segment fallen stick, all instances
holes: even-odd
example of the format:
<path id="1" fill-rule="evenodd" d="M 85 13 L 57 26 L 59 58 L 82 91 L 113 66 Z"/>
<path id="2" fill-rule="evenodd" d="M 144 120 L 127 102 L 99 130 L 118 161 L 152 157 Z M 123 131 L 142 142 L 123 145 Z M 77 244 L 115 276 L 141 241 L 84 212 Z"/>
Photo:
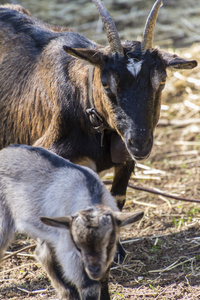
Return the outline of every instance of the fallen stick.
<path id="1" fill-rule="evenodd" d="M 20 269 L 27 268 L 29 266 L 35 265 L 39 265 L 40 264 L 36 261 L 31 262 L 33 263 L 29 263 L 21 265 L 18 266 L 10 269 L 5 269 L 7 270 L 0 271 L 0 277 L 1 275 L 1 274 L 6 273 Z"/>
<path id="2" fill-rule="evenodd" d="M 176 199 L 176 200 L 189 202 L 200 203 L 200 199 L 191 199 L 178 196 L 172 195 L 159 191 L 158 191 L 151 189 L 138 186 L 134 185 L 130 183 L 129 182 L 128 187 L 129 187 L 133 189 L 144 191 L 146 192 L 155 194 L 164 196 L 165 197 L 171 198 L 172 199 Z M 104 184 L 112 184 L 112 181 L 108 180 L 103 181 Z"/>
<path id="3" fill-rule="evenodd" d="M 32 248 L 37 246 L 36 242 L 35 244 L 30 245 L 16 251 L 11 253 L 11 254 L 8 255 L 3 258 L 2 261 L 3 261 L 21 252 Z"/>
<path id="4" fill-rule="evenodd" d="M 31 291 L 27 290 L 23 288 L 17 287 L 17 289 L 30 295 L 38 294 L 43 293 L 50 292 L 54 292 L 54 290 L 49 290 L 48 288 L 46 289 L 37 290 Z"/>

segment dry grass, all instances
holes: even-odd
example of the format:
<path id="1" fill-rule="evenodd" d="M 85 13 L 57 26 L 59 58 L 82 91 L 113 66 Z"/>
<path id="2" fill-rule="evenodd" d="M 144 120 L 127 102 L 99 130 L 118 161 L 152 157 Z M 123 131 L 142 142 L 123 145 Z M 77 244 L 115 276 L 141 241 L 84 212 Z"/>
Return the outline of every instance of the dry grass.
<path id="1" fill-rule="evenodd" d="M 41 0 L 39 1 L 21 0 L 16 1 L 21 3 L 38 17 L 43 20 L 50 22 L 56 25 L 63 25 L 71 27 L 88 37 L 94 39 L 96 42 L 105 43 L 106 39 L 101 22 L 98 21 L 98 14 L 91 0 L 63 1 L 65 0 Z M 199 18 L 200 14 L 200 2 L 197 0 L 176 0 L 166 0 L 160 12 L 156 28 L 155 43 L 156 44 L 166 47 L 172 46 L 174 48 L 188 46 L 195 42 L 200 42 L 200 36 Z M 154 0 L 104 0 L 105 4 L 112 16 L 115 22 L 121 38 L 130 40 L 141 39 L 142 33 L 146 18 L 153 4 Z M 9 0 L 0 0 L 3 2 L 9 2 Z"/>
<path id="2" fill-rule="evenodd" d="M 123 265 L 113 264 L 110 279 L 110 289 L 113 300 L 126 299 L 200 299 L 200 236 L 199 232 L 200 210 L 200 205 L 196 203 L 185 202 L 158 195 L 151 194 L 147 192 L 135 190 L 129 187 L 127 194 L 127 200 L 125 210 L 145 210 L 145 217 L 137 224 L 125 229 L 121 233 L 122 242 L 128 254 Z M 156 130 L 153 150 L 149 159 L 136 167 L 136 174 L 131 178 L 131 182 L 135 185 L 190 199 L 200 199 L 200 70 L 198 66 L 195 70 L 178 72 L 169 72 L 167 84 L 163 94 L 160 121 Z M 4 264 L 0 269 L 0 299 L 56 299 L 56 294 L 52 289 L 49 281 L 42 269 L 33 259 L 32 252 L 34 248 L 34 241 L 29 239 L 22 235 L 18 235 L 16 241 L 9 250 Z M 200 2 L 196 0 L 180 1 L 176 2 L 169 0 L 162 9 L 157 28 L 156 41 L 159 45 L 172 48 L 189 45 L 193 42 L 199 42 L 200 36 L 199 28 Z M 36 14 L 48 19 L 59 16 L 54 22 L 66 25 L 72 21 L 74 27 L 78 26 L 86 36 L 93 37 L 95 41 L 105 41 L 105 36 L 96 22 L 96 14 L 92 4 L 84 1 L 71 2 L 66 6 L 61 0 L 55 9 L 55 0 L 48 1 L 48 6 L 43 1 L 34 2 L 20 1 L 35 8 Z M 150 0 L 146 1 L 132 0 L 128 1 L 116 0 L 105 1 L 111 9 L 120 30 L 120 36 L 132 39 L 142 34 L 143 19 L 152 3 Z M 179 49 L 175 51 L 184 57 L 197 59 L 200 64 L 200 47 L 198 43 L 189 48 Z M 112 174 L 107 174 L 103 179 L 112 181 Z M 70 19 L 73 11 L 76 11 L 76 19 Z M 95 37 L 93 29 L 97 27 L 98 31 Z M 81 2 L 84 9 L 78 9 Z M 86 18 L 91 8 L 90 18 Z M 177 4 L 181 4 L 181 10 Z M 44 6 L 44 10 L 39 9 Z"/>

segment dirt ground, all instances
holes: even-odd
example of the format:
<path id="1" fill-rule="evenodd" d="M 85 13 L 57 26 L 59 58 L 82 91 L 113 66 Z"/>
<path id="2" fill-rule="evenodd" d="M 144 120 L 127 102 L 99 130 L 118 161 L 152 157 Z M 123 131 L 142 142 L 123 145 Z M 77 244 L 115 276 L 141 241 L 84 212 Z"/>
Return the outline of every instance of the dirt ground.
<path id="1" fill-rule="evenodd" d="M 154 145 L 151 155 L 148 160 L 138 163 L 135 172 L 130 181 L 132 185 L 158 192 L 163 192 L 165 195 L 158 195 L 129 187 L 127 194 L 127 201 L 124 210 L 144 210 L 145 216 L 139 223 L 126 228 L 121 231 L 121 240 L 127 252 L 127 256 L 123 265 L 113 263 L 111 270 L 109 286 L 112 300 L 127 299 L 171 299 L 200 299 L 200 233 L 199 229 L 200 219 L 200 66 L 192 70 L 177 72 L 169 71 L 167 84 L 163 94 L 161 115 L 154 137 Z M 0 299 L 58 299 L 45 273 L 34 259 L 33 254 L 36 242 L 18 233 L 15 241 L 10 247 L 0 268 Z M 165 48 L 174 49 L 176 53 L 184 57 L 196 59 L 200 64 L 200 18 L 200 0 L 176 1 L 164 1 L 163 11 L 159 17 L 158 32 L 162 37 L 160 42 L 155 38 L 158 45 Z M 120 28 L 120 35 L 125 37 L 127 32 L 128 38 L 133 38 L 130 32 L 130 20 L 127 13 L 135 14 L 134 10 L 130 10 L 131 4 L 136 10 L 138 16 L 146 15 L 153 1 L 121 0 L 114 1 L 107 1 L 112 13 L 116 16 L 117 24 Z M 87 1 L 76 1 L 73 11 L 72 1 L 57 1 L 59 5 L 55 11 L 54 16 L 65 3 L 69 13 L 76 12 L 80 17 L 73 25 L 80 32 L 87 31 L 88 24 L 96 22 L 91 13 L 89 21 L 86 17 L 87 8 Z M 35 6 L 35 15 L 47 20 L 53 16 L 52 10 L 50 15 L 46 13 L 48 6 L 44 6 L 46 10 L 38 9 L 37 2 L 20 1 L 27 5 L 31 3 L 31 9 Z M 103 40 L 103 33 L 96 33 L 95 41 Z M 112 180 L 112 172 L 105 174 L 103 180 Z M 177 200 L 169 197 L 167 195 L 178 196 L 188 201 Z M 141 29 L 141 23 L 136 28 L 136 35 L 140 36 Z M 49 0 L 49 4 L 52 9 L 56 1 Z M 195 198 L 199 203 L 189 202 Z M 78 10 L 78 4 L 82 5 L 83 9 Z M 68 25 L 66 19 L 64 23 L 60 17 L 63 25 Z M 173 18 L 172 14 L 177 14 L 178 18 Z M 40 0 L 40 9 L 44 2 Z M 124 14 L 125 18 L 120 17 Z"/>

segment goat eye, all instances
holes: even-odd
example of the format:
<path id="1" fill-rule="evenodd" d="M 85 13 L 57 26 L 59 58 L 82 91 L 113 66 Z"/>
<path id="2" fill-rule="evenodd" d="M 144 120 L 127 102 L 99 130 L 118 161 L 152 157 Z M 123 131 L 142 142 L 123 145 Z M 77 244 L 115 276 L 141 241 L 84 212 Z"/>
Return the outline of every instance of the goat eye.
<path id="1" fill-rule="evenodd" d="M 107 84 L 104 85 L 103 83 L 104 92 L 105 90 L 106 94 L 110 95 L 111 93 L 112 95 L 112 92 L 109 85 Z"/>
<path id="2" fill-rule="evenodd" d="M 102 83 L 104 90 L 106 94 L 109 98 L 114 98 L 114 95 L 112 90 L 111 89 L 109 83 L 108 85 L 108 81 L 107 78 L 103 79 L 105 78 L 101 78 Z"/>
<path id="3" fill-rule="evenodd" d="M 108 87 L 109 88 L 104 88 L 105 93 L 106 93 L 109 98 L 114 98 L 114 95 L 110 88 Z"/>
<path id="4" fill-rule="evenodd" d="M 107 93 L 111 93 L 111 91 L 109 87 L 110 86 L 105 86 L 107 87 L 104 87 L 105 92 Z"/>
<path id="5" fill-rule="evenodd" d="M 110 88 L 108 84 L 106 83 L 102 83 L 103 86 L 105 90 L 109 90 Z"/>
<path id="6" fill-rule="evenodd" d="M 166 81 L 166 79 L 162 79 L 160 83 L 161 86 L 165 85 Z"/>

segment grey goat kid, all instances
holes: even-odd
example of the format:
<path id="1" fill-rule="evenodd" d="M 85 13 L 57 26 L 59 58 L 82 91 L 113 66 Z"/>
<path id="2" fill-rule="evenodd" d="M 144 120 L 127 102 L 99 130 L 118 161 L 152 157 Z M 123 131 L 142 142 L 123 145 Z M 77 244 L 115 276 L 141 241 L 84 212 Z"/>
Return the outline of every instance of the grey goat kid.
<path id="1" fill-rule="evenodd" d="M 110 299 L 108 288 L 108 280 L 110 265 L 113 259 L 119 237 L 119 228 L 142 218 L 143 213 L 121 213 L 118 209 L 114 197 L 110 194 L 96 174 L 88 168 L 78 166 L 42 148 L 22 145 L 12 145 L 0 151 L 0 258 L 11 241 L 16 231 L 24 233 L 33 238 L 38 238 L 38 244 L 35 252 L 36 257 L 48 274 L 61 299 L 80 300 L 105 300 Z"/>

